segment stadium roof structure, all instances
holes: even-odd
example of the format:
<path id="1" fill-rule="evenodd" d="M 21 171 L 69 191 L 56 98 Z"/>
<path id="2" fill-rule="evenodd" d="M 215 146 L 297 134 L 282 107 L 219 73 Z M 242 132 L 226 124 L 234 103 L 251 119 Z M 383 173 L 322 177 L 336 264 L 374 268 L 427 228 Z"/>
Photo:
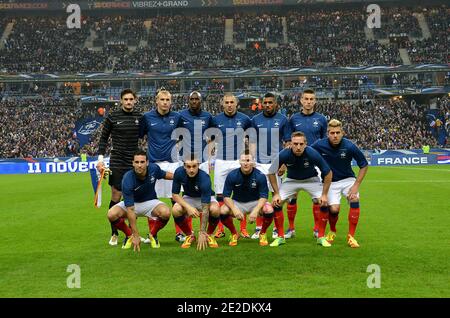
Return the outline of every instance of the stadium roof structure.
<path id="1" fill-rule="evenodd" d="M 256 69 L 245 69 L 231 70 L 227 69 L 217 70 L 196 70 L 174 71 L 125 72 L 109 73 L 105 72 L 87 73 L 74 73 L 70 74 L 58 73 L 31 73 L 9 74 L 0 74 L 0 81 L 6 82 L 63 81 L 95 81 L 118 80 L 170 79 L 190 79 L 213 78 L 223 79 L 227 78 L 264 77 L 282 76 L 347 75 L 371 75 L 395 73 L 413 73 L 436 72 L 450 72 L 450 64 L 423 64 L 419 65 L 376 66 L 354 67 L 327 67 L 323 68 L 307 67 L 297 67 L 286 69 L 270 69 L 266 70 Z"/>

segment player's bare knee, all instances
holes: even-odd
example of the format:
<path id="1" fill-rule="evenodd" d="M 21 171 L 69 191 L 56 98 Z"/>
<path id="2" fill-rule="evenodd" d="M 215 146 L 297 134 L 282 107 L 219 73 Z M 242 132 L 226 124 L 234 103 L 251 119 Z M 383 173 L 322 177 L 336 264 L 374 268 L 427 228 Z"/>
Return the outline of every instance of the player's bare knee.
<path id="1" fill-rule="evenodd" d="M 180 217 L 180 216 L 184 214 L 183 208 L 178 204 L 175 204 L 172 208 L 172 214 L 174 218 Z"/>
<path id="2" fill-rule="evenodd" d="M 262 210 L 263 214 L 270 214 L 274 212 L 274 210 L 271 204 L 267 203 L 263 206 Z"/>
<path id="3" fill-rule="evenodd" d="M 110 222 L 112 222 L 118 219 L 118 218 L 122 216 L 121 213 L 122 215 L 121 211 L 123 211 L 120 207 L 116 206 L 113 206 L 108 210 L 107 217 Z"/>
<path id="4" fill-rule="evenodd" d="M 170 218 L 170 210 L 168 206 L 164 204 L 161 204 L 157 206 L 155 213 L 158 217 L 164 220 L 166 220 Z"/>
<path id="5" fill-rule="evenodd" d="M 224 205 L 220 208 L 220 214 L 222 215 L 226 215 L 230 213 L 230 210 L 228 206 Z"/>
<path id="6" fill-rule="evenodd" d="M 329 212 L 333 214 L 335 214 L 339 213 L 340 209 L 340 206 L 331 205 L 330 207 L 329 205 Z"/>
<path id="7" fill-rule="evenodd" d="M 220 208 L 218 204 L 211 204 L 210 207 L 210 215 L 215 218 L 219 217 L 220 215 Z"/>

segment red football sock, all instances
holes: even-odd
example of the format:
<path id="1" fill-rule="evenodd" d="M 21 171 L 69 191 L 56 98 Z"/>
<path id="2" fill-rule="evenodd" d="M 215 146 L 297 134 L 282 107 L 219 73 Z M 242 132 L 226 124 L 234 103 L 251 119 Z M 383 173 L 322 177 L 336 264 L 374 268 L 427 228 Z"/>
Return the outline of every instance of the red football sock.
<path id="1" fill-rule="evenodd" d="M 244 214 L 244 218 L 240 221 L 240 230 L 242 233 L 242 230 L 246 230 L 247 226 L 247 216 L 248 215 Z"/>
<path id="2" fill-rule="evenodd" d="M 233 222 L 233 218 L 229 215 L 228 215 L 224 217 L 221 217 L 222 224 L 228 228 L 231 232 L 233 234 L 237 234 L 237 232 Z"/>
<path id="3" fill-rule="evenodd" d="M 256 227 L 261 228 L 263 224 L 263 221 L 264 217 L 260 216 L 258 216 L 256 220 Z"/>
<path id="4" fill-rule="evenodd" d="M 318 218 L 318 238 L 324 237 L 325 235 L 325 231 L 328 219 L 328 215 L 329 215 L 328 211 L 328 207 L 321 207 Z"/>
<path id="5" fill-rule="evenodd" d="M 159 218 L 158 219 L 154 221 L 154 225 L 151 230 L 151 234 L 153 237 L 157 236 L 157 233 L 167 224 L 168 220 L 163 220 Z"/>
<path id="6" fill-rule="evenodd" d="M 182 216 L 175 218 L 174 219 L 177 225 L 178 225 L 182 232 L 188 236 L 192 235 L 192 231 L 189 225 L 188 221 L 189 217 L 187 217 L 183 215 L 184 216 Z"/>
<path id="7" fill-rule="evenodd" d="M 318 204 L 314 204 L 313 202 L 312 212 L 313 210 L 314 224 L 314 231 L 318 231 L 319 229 L 318 221 L 320 212 L 320 205 Z"/>
<path id="8" fill-rule="evenodd" d="M 177 235 L 179 233 L 183 233 L 182 229 L 181 229 L 177 223 L 174 224 L 176 231 Z"/>
<path id="9" fill-rule="evenodd" d="M 329 216 L 330 231 L 334 232 L 338 232 L 336 230 L 336 226 L 338 219 L 339 215 L 339 211 L 338 213 L 331 213 L 330 211 Z"/>
<path id="10" fill-rule="evenodd" d="M 219 232 L 224 232 L 224 227 L 220 219 L 219 220 L 217 227 Z M 222 207 L 224 204 L 224 202 L 220 200 L 218 201 L 219 207 Z"/>
<path id="11" fill-rule="evenodd" d="M 288 204 L 287 207 L 287 212 L 289 223 L 289 229 L 294 230 L 295 228 L 295 218 L 297 211 L 297 204 Z"/>
<path id="12" fill-rule="evenodd" d="M 187 217 L 189 226 L 192 233 L 193 228 L 192 224 L 193 220 L 193 218 L 191 217 Z"/>
<path id="13" fill-rule="evenodd" d="M 147 218 L 149 230 L 150 234 L 152 230 L 152 229 L 155 225 L 156 220 L 155 222 L 155 220 L 151 218 Z"/>
<path id="14" fill-rule="evenodd" d="M 213 217 L 210 216 L 208 222 L 207 234 L 209 235 L 213 234 L 213 233 L 215 230 L 219 221 L 220 221 L 220 218 L 218 216 L 217 218 Z"/>
<path id="15" fill-rule="evenodd" d="M 116 229 L 120 230 L 128 237 L 132 235 L 132 232 L 129 226 L 125 223 L 124 218 L 119 218 L 119 219 L 113 222 L 111 222 L 115 227 Z"/>
<path id="16" fill-rule="evenodd" d="M 262 227 L 260 233 L 261 234 L 265 234 L 267 230 L 267 229 L 270 225 L 271 224 L 273 219 L 274 213 L 270 213 L 272 214 L 264 214 L 264 217 L 261 217 L 262 221 Z"/>
<path id="17" fill-rule="evenodd" d="M 358 222 L 360 214 L 360 209 L 359 207 L 357 208 L 350 208 L 348 219 L 349 221 L 349 234 L 352 236 L 354 236 Z"/>
<path id="18" fill-rule="evenodd" d="M 275 211 L 274 214 L 274 220 L 276 227 L 278 231 L 278 237 L 284 237 L 284 215 L 282 210 L 280 211 Z"/>

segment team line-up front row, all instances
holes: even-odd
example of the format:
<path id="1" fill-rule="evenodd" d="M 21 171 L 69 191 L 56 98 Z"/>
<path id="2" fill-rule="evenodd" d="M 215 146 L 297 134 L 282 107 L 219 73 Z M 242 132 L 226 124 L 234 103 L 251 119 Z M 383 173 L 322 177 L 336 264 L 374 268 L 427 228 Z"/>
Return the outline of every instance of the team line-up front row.
<path id="1" fill-rule="evenodd" d="M 342 194 L 346 197 L 350 206 L 348 218 L 349 226 L 347 242 L 350 247 L 355 248 L 360 246 L 354 237 L 360 214 L 359 199 L 359 188 L 368 170 L 368 163 L 363 154 L 352 142 L 344 137 L 344 132 L 340 121 L 333 119 L 328 123 L 327 136 L 308 146 L 305 134 L 299 131 L 292 132 L 290 146 L 280 151 L 264 173 L 256 167 L 255 157 L 250 148 L 246 148 L 236 162 L 237 168 L 228 173 L 221 191 L 224 203 L 219 204 L 215 198 L 209 174 L 200 168 L 201 160 L 194 155 L 184 159 L 183 165 L 177 168 L 173 173 L 164 170 L 157 164 L 150 162 L 146 151 L 139 150 L 134 153 L 132 164 L 134 168 L 124 174 L 122 181 L 122 192 L 123 200 L 110 208 L 107 216 L 112 225 L 126 235 L 122 248 L 132 248 L 139 251 L 142 239 L 136 224 L 137 217 L 144 216 L 148 218 L 150 243 L 152 248 L 159 248 L 158 232 L 166 225 L 172 215 L 176 224 L 185 234 L 186 238 L 181 247 L 188 248 L 197 240 L 197 249 L 215 248 L 219 246 L 213 233 L 220 221 L 231 233 L 228 245 L 236 246 L 240 237 L 233 223 L 233 217 L 242 221 L 247 213 L 250 224 L 256 221 L 261 226 L 258 230 L 259 246 L 269 245 L 266 232 L 273 220 L 279 235 L 269 246 L 276 247 L 285 244 L 283 205 L 291 199 L 296 197 L 301 190 L 306 191 L 320 208 L 317 212 L 317 244 L 324 247 L 330 247 L 336 236 L 336 227 Z M 155 184 L 159 179 L 172 180 L 172 199 L 174 204 L 171 211 L 168 205 L 158 199 Z M 200 217 L 200 227 L 197 237 L 192 230 L 191 219 Z M 359 172 L 356 177 L 351 166 L 353 158 L 359 167 Z M 280 169 L 286 168 L 287 173 L 283 180 L 278 177 Z M 268 202 L 269 194 L 269 187 L 272 192 L 272 203 Z M 330 222 L 330 231 L 325 236 L 326 226 Z M 128 219 L 129 225 L 124 221 Z"/>

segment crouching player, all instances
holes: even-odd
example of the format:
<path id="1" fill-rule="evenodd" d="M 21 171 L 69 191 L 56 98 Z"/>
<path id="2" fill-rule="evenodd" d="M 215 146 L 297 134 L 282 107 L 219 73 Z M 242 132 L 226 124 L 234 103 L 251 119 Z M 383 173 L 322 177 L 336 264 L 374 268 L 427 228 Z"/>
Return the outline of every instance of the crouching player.
<path id="1" fill-rule="evenodd" d="M 146 151 L 138 150 L 133 157 L 133 169 L 125 173 L 122 182 L 122 192 L 124 200 L 113 206 L 108 212 L 107 216 L 110 222 L 118 229 L 125 233 L 126 237 L 122 247 L 124 249 L 128 249 L 133 245 L 135 250 L 140 251 L 140 237 L 135 220 L 139 216 L 144 216 L 155 221 L 150 231 L 150 242 L 152 248 L 159 248 L 160 246 L 157 236 L 158 231 L 166 225 L 170 217 L 170 210 L 168 206 L 162 202 L 158 200 L 155 190 L 155 184 L 157 179 L 173 180 L 173 174 L 160 169 L 158 165 L 149 162 Z M 126 217 L 130 222 L 131 230 L 124 221 Z"/>
<path id="2" fill-rule="evenodd" d="M 328 137 L 317 141 L 311 147 L 316 149 L 323 157 L 330 167 L 333 173 L 333 177 L 328 196 L 330 208 L 329 213 L 330 232 L 326 236 L 327 242 L 333 242 L 336 236 L 336 225 L 338 218 L 340 207 L 341 195 L 343 194 L 347 199 L 350 205 L 350 209 L 348 217 L 349 227 L 347 238 L 348 245 L 353 248 L 358 248 L 359 245 L 354 236 L 360 213 L 359 200 L 359 187 L 363 180 L 368 170 L 368 163 L 364 155 L 357 146 L 347 139 L 343 138 L 344 134 L 341 122 L 335 119 L 331 119 L 328 125 Z M 355 160 L 360 169 L 356 179 L 351 164 L 353 158 Z"/>
<path id="3" fill-rule="evenodd" d="M 172 198 L 175 203 L 172 211 L 175 222 L 185 234 L 186 238 L 181 247 L 188 249 L 195 240 L 195 236 L 193 233 L 189 224 L 189 217 L 195 218 L 200 216 L 200 225 L 199 236 L 197 246 L 197 250 L 204 250 L 208 244 L 210 248 L 217 248 L 218 246 L 213 234 L 219 220 L 220 212 L 219 206 L 213 195 L 210 177 L 207 173 L 199 168 L 200 164 L 198 159 L 192 155 L 189 159 L 185 160 L 184 165 L 175 170 L 172 188 Z M 183 185 L 184 195 L 180 195 L 181 189 Z M 208 229 L 206 226 L 209 220 L 209 224 Z"/>
<path id="4" fill-rule="evenodd" d="M 244 219 L 244 214 L 250 213 L 249 220 L 252 224 L 258 216 L 263 216 L 263 222 L 259 237 L 259 243 L 262 247 L 268 245 L 266 234 L 266 230 L 271 223 L 273 218 L 273 207 L 267 202 L 268 196 L 268 189 L 266 177 L 262 172 L 255 168 L 255 163 L 253 157 L 249 151 L 245 151 L 240 157 L 240 168 L 231 171 L 226 178 L 223 192 L 224 204 L 221 208 L 220 213 L 222 223 L 231 231 L 231 235 L 229 243 L 230 246 L 236 246 L 239 236 L 233 223 L 233 216 L 239 220 Z"/>
<path id="5" fill-rule="evenodd" d="M 283 206 L 287 199 L 297 196 L 298 192 L 302 190 L 308 192 L 312 199 L 320 205 L 320 211 L 318 221 L 319 229 L 317 243 L 325 247 L 332 246 L 325 239 L 325 230 L 328 217 L 328 193 L 333 174 L 327 164 L 317 151 L 307 145 L 306 136 L 301 132 L 294 132 L 291 136 L 291 148 L 284 149 L 279 154 L 277 158 L 272 164 L 269 170 L 269 179 L 274 190 L 273 202 L 274 210 L 274 218 L 275 224 L 278 230 L 278 237 L 269 245 L 274 247 L 285 244 Z M 284 180 L 279 189 L 278 186 L 276 176 L 278 169 L 284 164 L 287 168 L 287 176 Z M 325 177 L 322 185 L 315 166 L 317 166 Z"/>

